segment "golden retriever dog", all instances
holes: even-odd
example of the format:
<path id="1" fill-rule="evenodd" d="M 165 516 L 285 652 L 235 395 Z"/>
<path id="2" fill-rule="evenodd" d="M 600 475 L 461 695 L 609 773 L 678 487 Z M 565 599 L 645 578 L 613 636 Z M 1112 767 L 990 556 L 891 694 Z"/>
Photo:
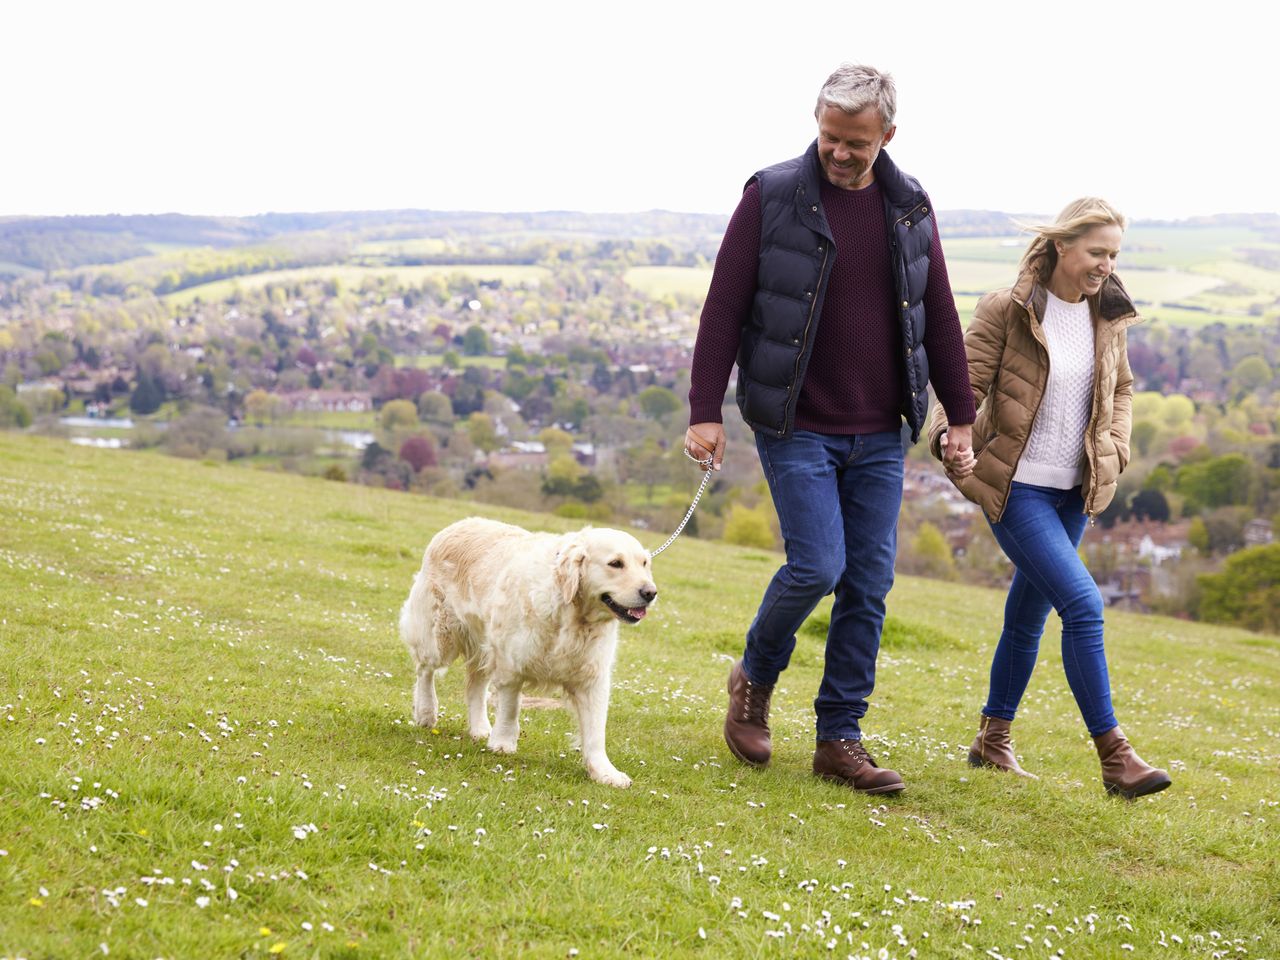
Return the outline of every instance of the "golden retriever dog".
<path id="1" fill-rule="evenodd" d="M 582 753 L 588 774 L 595 782 L 627 788 L 631 779 L 614 766 L 605 752 L 605 731 L 619 623 L 635 624 L 644 618 L 657 593 L 650 571 L 650 555 L 633 536 L 620 531 L 593 527 L 569 534 L 533 533 L 514 526 L 474 516 L 448 526 L 432 538 L 400 616 L 400 633 L 416 664 L 413 713 L 416 724 L 431 727 L 439 718 L 434 674 L 461 656 L 467 665 L 466 696 L 470 736 L 487 740 L 488 749 L 507 754 L 517 751 L 522 686 L 559 686 L 577 719 Z M 491 683 L 495 691 L 495 721 L 491 727 L 487 712 L 487 693 Z"/>

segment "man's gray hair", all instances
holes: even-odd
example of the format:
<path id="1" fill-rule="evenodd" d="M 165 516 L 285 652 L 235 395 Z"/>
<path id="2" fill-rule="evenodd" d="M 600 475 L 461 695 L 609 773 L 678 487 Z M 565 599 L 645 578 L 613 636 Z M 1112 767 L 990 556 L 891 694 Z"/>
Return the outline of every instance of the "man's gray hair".
<path id="1" fill-rule="evenodd" d="M 842 63 L 828 78 L 820 91 L 815 109 L 815 116 L 819 115 L 824 106 L 833 106 L 851 115 L 873 106 L 879 110 L 886 132 L 893 125 L 896 112 L 896 84 L 890 74 L 862 64 Z"/>

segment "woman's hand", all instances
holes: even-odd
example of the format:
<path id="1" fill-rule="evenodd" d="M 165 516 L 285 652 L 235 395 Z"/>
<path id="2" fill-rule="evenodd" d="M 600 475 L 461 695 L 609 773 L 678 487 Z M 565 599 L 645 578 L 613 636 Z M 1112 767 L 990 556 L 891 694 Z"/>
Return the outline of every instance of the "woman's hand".
<path id="1" fill-rule="evenodd" d="M 952 441 L 951 432 L 958 432 L 958 428 L 953 428 L 940 436 L 940 444 L 942 449 L 944 470 L 951 476 L 957 478 L 964 478 L 972 474 L 976 459 L 971 446 L 971 438 L 958 436 Z"/>

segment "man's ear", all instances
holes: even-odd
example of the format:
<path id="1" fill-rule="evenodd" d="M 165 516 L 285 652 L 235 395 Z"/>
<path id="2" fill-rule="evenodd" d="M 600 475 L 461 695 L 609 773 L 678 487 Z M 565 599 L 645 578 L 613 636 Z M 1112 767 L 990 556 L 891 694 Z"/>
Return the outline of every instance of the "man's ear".
<path id="1" fill-rule="evenodd" d="M 582 568 L 586 558 L 586 550 L 580 539 L 572 536 L 563 543 L 557 556 L 555 575 L 564 603 L 569 604 L 573 602 L 577 594 L 581 580 Z"/>

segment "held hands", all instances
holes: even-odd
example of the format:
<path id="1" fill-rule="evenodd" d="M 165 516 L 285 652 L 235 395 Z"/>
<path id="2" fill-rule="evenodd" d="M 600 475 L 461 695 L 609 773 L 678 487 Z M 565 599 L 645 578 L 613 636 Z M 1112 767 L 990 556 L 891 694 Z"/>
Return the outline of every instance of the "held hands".
<path id="1" fill-rule="evenodd" d="M 712 465 L 702 464 L 700 468 L 704 471 L 709 469 L 720 470 L 726 445 L 726 441 L 723 425 L 717 422 L 707 422 L 692 425 L 688 428 L 684 440 L 684 449 L 687 454 L 698 461 L 704 461 L 711 457 Z"/>
<path id="2" fill-rule="evenodd" d="M 972 474 L 975 461 L 972 445 L 972 425 L 951 425 L 946 433 L 942 434 L 940 440 L 944 468 L 949 475 L 958 478 L 966 477 Z"/>

